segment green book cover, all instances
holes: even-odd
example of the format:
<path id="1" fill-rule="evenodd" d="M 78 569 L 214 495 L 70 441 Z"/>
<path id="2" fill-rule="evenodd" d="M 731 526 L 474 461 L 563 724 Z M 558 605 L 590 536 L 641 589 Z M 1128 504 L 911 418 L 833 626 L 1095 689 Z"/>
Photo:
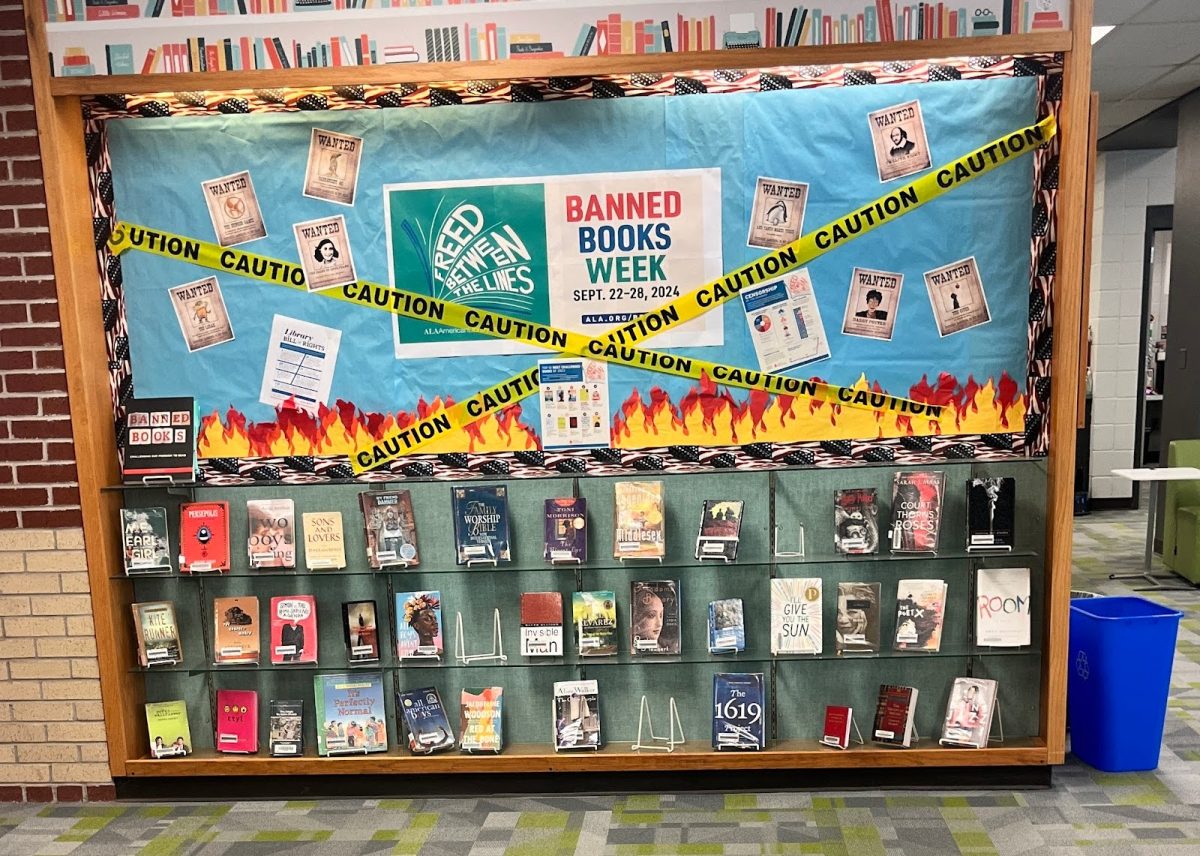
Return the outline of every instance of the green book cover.
<path id="1" fill-rule="evenodd" d="M 185 701 L 179 700 L 145 704 L 151 755 L 156 758 L 187 755 L 192 752 L 192 744 Z"/>

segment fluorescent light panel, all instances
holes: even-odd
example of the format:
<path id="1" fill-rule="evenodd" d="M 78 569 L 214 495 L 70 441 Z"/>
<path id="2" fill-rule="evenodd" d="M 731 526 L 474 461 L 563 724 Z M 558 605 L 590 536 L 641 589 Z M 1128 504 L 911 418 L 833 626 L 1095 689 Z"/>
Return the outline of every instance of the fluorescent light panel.
<path id="1" fill-rule="evenodd" d="M 1094 45 L 1099 41 L 1106 36 L 1116 28 L 1115 25 L 1101 25 L 1091 27 L 1091 44 Z"/>

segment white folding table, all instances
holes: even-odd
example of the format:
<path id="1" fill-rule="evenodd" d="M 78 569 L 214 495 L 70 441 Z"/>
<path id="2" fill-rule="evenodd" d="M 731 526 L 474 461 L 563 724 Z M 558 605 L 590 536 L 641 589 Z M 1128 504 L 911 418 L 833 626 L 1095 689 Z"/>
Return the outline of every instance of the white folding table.
<path id="1" fill-rule="evenodd" d="M 1149 587 L 1134 590 L 1177 590 L 1181 591 L 1196 590 L 1192 584 L 1163 585 L 1159 580 L 1166 579 L 1170 580 L 1179 579 L 1176 574 L 1156 575 L 1151 573 L 1157 506 L 1158 489 L 1157 484 L 1152 484 L 1149 493 L 1147 534 L 1145 548 L 1144 571 L 1139 573 L 1109 574 L 1109 580 L 1143 578 L 1149 583 Z M 1144 467 L 1142 468 L 1114 469 L 1111 474 L 1128 479 L 1136 483 L 1147 482 L 1153 483 L 1171 481 L 1200 480 L 1200 469 L 1192 467 Z"/>

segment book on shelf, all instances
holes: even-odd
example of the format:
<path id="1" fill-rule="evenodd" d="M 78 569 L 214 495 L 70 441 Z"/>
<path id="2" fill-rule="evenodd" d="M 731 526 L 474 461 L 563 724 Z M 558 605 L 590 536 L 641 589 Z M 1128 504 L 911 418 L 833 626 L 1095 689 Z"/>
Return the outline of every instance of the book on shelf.
<path id="1" fill-rule="evenodd" d="M 183 503 L 180 508 L 180 548 L 179 567 L 180 573 L 229 572 L 230 566 L 229 502 L 224 501 Z"/>
<path id="2" fill-rule="evenodd" d="M 316 704 L 318 754 L 322 756 L 380 752 L 387 752 L 387 733 L 382 672 L 354 672 L 335 674 L 321 674 L 314 676 L 314 696 Z"/>
<path id="3" fill-rule="evenodd" d="M 847 706 L 829 705 L 825 708 L 823 728 L 820 743 L 838 749 L 845 749 L 849 747 L 853 716 L 852 708 Z"/>
<path id="4" fill-rule="evenodd" d="M 406 490 L 391 491 L 374 491 L 360 493 L 360 504 L 363 513 L 367 544 L 367 554 L 370 567 L 377 570 L 388 566 L 401 565 L 415 566 L 419 564 L 416 526 L 410 492 Z"/>
<path id="5" fill-rule="evenodd" d="M 714 749 L 760 750 L 765 748 L 765 714 L 764 677 L 762 673 L 716 673 L 713 677 L 713 698 L 712 743 Z"/>
<path id="6" fill-rule="evenodd" d="M 251 595 L 246 596 L 216 597 L 213 602 L 214 636 L 214 663 L 219 665 L 226 664 L 257 664 L 260 660 L 260 613 L 258 597 Z"/>
<path id="7" fill-rule="evenodd" d="M 318 643 L 316 601 L 314 595 L 289 595 L 272 597 L 270 605 L 271 664 L 306 663 L 318 663 Z"/>
<path id="8" fill-rule="evenodd" d="M 968 533 L 967 550 L 1011 550 L 1015 543 L 1015 479 L 1008 477 L 977 477 L 967 480 L 967 527 Z"/>
<path id="9" fill-rule="evenodd" d="M 843 555 L 875 554 L 878 550 L 879 538 L 878 506 L 876 490 L 872 488 L 839 489 L 835 492 L 834 515 L 834 539 L 836 552 Z"/>
<path id="10" fill-rule="evenodd" d="M 776 578 L 771 580 L 771 654 L 820 654 L 822 650 L 822 578 Z"/>
<path id="11" fill-rule="evenodd" d="M 269 723 L 269 754 L 274 757 L 286 757 L 303 755 L 303 700 L 272 700 L 270 704 Z"/>
<path id="12" fill-rule="evenodd" d="M 414 690 L 397 692 L 397 707 L 401 714 L 407 736 L 409 749 L 414 754 L 429 754 L 453 748 L 455 744 L 455 738 L 438 690 L 434 686 Z"/>
<path id="13" fill-rule="evenodd" d="M 376 602 L 372 600 L 343 602 L 342 607 L 344 636 L 346 645 L 348 662 L 352 665 L 375 663 L 380 662 L 380 650 L 376 611 Z"/>
<path id="14" fill-rule="evenodd" d="M 891 551 L 895 553 L 936 553 L 938 548 L 945 479 L 945 472 L 901 471 L 894 473 L 891 522 L 889 535 Z"/>
<path id="15" fill-rule="evenodd" d="M 615 592 L 610 591 L 572 592 L 572 611 L 574 630 L 580 656 L 609 656 L 617 653 L 616 627 L 617 617 Z"/>
<path id="16" fill-rule="evenodd" d="M 554 750 L 597 749 L 602 745 L 598 684 L 596 680 L 556 681 L 553 686 L 553 697 Z"/>
<path id="17" fill-rule="evenodd" d="M 150 753 L 153 758 L 159 758 L 189 755 L 192 751 L 192 746 L 186 702 L 181 700 L 146 703 L 145 708 L 149 739 Z"/>
<path id="18" fill-rule="evenodd" d="M 885 685 L 880 686 L 871 740 L 878 743 L 909 748 L 915 736 L 914 722 L 918 693 L 917 688 L 897 685 Z"/>
<path id="19" fill-rule="evenodd" d="M 521 594 L 520 609 L 521 637 L 521 655 L 527 657 L 559 657 L 565 654 L 563 623 L 563 600 L 561 592 L 525 592 Z"/>
<path id="20" fill-rule="evenodd" d="M 308 512 L 302 514 L 302 519 L 305 549 L 305 562 L 308 570 L 327 569 L 341 569 L 346 567 L 345 547 L 342 514 L 336 511 Z"/>
<path id="21" fill-rule="evenodd" d="M 940 744 L 982 748 L 987 748 L 996 702 L 998 686 L 996 680 L 968 677 L 957 677 L 954 681 L 948 701 Z"/>
<path id="22" fill-rule="evenodd" d="M 977 571 L 975 626 L 976 644 L 980 646 L 999 647 L 1019 647 L 1029 645 L 1031 640 L 1030 583 L 1030 568 L 986 568 L 980 567 Z"/>
<path id="23" fill-rule="evenodd" d="M 709 602 L 707 627 L 708 631 L 708 645 L 710 653 L 727 652 L 743 652 L 746 646 L 743 601 L 739 598 L 733 598 Z"/>
<path id="24" fill-rule="evenodd" d="M 295 523 L 294 502 L 291 498 L 247 500 L 248 533 L 247 538 L 247 550 L 251 568 L 276 568 L 288 569 L 296 567 Z"/>
<path id="25" fill-rule="evenodd" d="M 652 581 L 635 581 L 631 583 L 630 618 L 631 651 L 632 655 L 678 655 L 681 649 L 681 610 L 678 580 L 656 580 Z"/>
<path id="26" fill-rule="evenodd" d="M 877 582 L 840 582 L 838 586 L 835 642 L 837 654 L 856 653 L 879 653 L 881 641 L 881 584 Z"/>
<path id="27" fill-rule="evenodd" d="M 258 693 L 253 690 L 219 689 L 216 694 L 216 721 L 215 726 L 216 748 L 218 752 L 229 753 L 256 754 L 258 750 Z"/>
<path id="28" fill-rule="evenodd" d="M 196 458 L 195 453 L 196 404 L 192 397 L 162 397 L 154 398 L 132 399 L 125 403 L 127 431 L 122 446 L 123 457 L 122 476 L 124 483 L 142 483 L 154 480 L 166 480 L 172 482 L 189 482 L 194 479 Z"/>
<path id="29" fill-rule="evenodd" d="M 460 708 L 460 748 L 463 752 L 499 754 L 503 747 L 502 712 L 503 690 L 500 686 L 478 688 L 464 688 L 461 693 Z"/>
<path id="30" fill-rule="evenodd" d="M 705 558 L 721 558 L 731 562 L 736 560 L 740 539 L 740 531 L 744 507 L 743 500 L 704 500 L 694 557 L 698 560 Z"/>
<path id="31" fill-rule="evenodd" d="M 614 487 L 614 558 L 661 559 L 665 556 L 665 513 L 663 481 L 645 482 L 615 482 Z"/>
<path id="32" fill-rule="evenodd" d="M 452 489 L 452 506 L 454 525 L 457 564 L 464 565 L 477 561 L 494 562 L 509 562 L 510 556 L 507 487 L 500 486 L 485 486 L 456 487 Z"/>
<path id="33" fill-rule="evenodd" d="M 174 604 L 169 601 L 154 601 L 131 603 L 138 648 L 138 662 L 143 667 L 165 664 L 175 664 L 184 661 L 179 629 Z"/>
<path id="34" fill-rule="evenodd" d="M 544 501 L 544 560 L 551 562 L 573 562 L 584 563 L 587 559 L 587 532 L 586 499 L 581 497 L 567 497 L 565 498 L 549 498 Z"/>
<path id="35" fill-rule="evenodd" d="M 947 590 L 947 585 L 944 580 L 918 579 L 903 579 L 898 582 L 894 648 L 899 651 L 913 651 L 936 652 L 940 650 Z"/>
<path id="36" fill-rule="evenodd" d="M 171 569 L 169 539 L 166 509 L 161 507 L 121 509 L 124 567 L 126 575 L 135 575 L 139 573 L 152 573 Z"/>
<path id="37" fill-rule="evenodd" d="M 395 599 L 397 654 L 400 659 L 417 658 L 440 658 L 444 650 L 441 613 L 442 597 L 439 591 L 396 592 Z"/>

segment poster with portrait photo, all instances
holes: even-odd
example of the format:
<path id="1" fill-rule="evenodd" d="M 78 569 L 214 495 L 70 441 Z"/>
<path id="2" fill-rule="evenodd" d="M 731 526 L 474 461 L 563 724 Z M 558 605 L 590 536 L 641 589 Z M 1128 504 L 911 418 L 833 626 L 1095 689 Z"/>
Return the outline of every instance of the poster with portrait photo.
<path id="1" fill-rule="evenodd" d="M 919 172 L 930 167 L 932 162 L 919 101 L 914 100 L 869 113 L 868 119 L 877 166 L 881 183 Z"/>
<path id="2" fill-rule="evenodd" d="M 200 183 L 218 243 L 225 247 L 238 245 L 266 237 L 267 232 L 249 171 L 242 171 Z"/>
<path id="3" fill-rule="evenodd" d="M 214 275 L 202 279 L 169 288 L 168 293 L 190 353 L 233 340 L 234 335 L 219 283 Z"/>
<path id="4" fill-rule="evenodd" d="M 855 267 L 853 271 L 843 323 L 842 334 L 891 341 L 898 311 L 904 274 Z"/>
<path id="5" fill-rule="evenodd" d="M 942 337 L 988 323 L 991 319 L 976 259 L 969 257 L 924 273 L 924 277 L 938 330 Z"/>
<path id="6" fill-rule="evenodd" d="M 354 204 L 363 144 L 362 138 L 321 129 L 312 128 L 303 191 L 304 196 L 350 206 Z"/>
<path id="7" fill-rule="evenodd" d="M 336 215 L 293 225 L 299 258 L 305 274 L 307 286 L 310 292 L 352 283 L 357 280 L 344 216 Z"/>
<path id="8" fill-rule="evenodd" d="M 801 236 L 809 184 L 758 176 L 752 206 L 747 244 L 755 248 L 774 249 L 782 247 Z"/>

